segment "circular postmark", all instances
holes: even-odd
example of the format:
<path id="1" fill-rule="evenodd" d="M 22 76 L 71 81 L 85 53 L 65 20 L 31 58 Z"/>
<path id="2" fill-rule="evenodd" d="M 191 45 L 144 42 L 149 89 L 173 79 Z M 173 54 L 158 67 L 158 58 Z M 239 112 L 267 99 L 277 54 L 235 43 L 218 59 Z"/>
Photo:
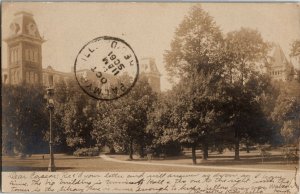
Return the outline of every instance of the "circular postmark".
<path id="1" fill-rule="evenodd" d="M 135 84 L 137 80 L 139 72 L 139 67 L 138 60 L 133 50 L 128 43 L 121 39 L 107 36 L 103 36 L 94 39 L 86 44 L 79 52 L 75 60 L 74 69 L 76 79 L 79 85 L 85 93 L 94 98 L 100 100 L 114 100 L 128 93 Z"/>

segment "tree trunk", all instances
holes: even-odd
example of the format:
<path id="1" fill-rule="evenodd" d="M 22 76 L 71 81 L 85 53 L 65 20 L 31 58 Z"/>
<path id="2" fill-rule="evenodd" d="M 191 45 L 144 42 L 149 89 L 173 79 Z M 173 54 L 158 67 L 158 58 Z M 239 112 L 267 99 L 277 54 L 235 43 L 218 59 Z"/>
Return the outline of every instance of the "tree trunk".
<path id="1" fill-rule="evenodd" d="M 134 141 L 130 140 L 129 149 L 129 159 L 132 160 L 133 160 L 133 142 Z"/>
<path id="2" fill-rule="evenodd" d="M 237 160 L 241 159 L 240 158 L 239 153 L 239 146 L 240 142 L 238 130 L 236 128 L 235 131 L 235 155 L 234 159 Z"/>
<path id="3" fill-rule="evenodd" d="M 110 148 L 109 146 L 109 153 L 111 154 L 115 154 L 116 152 L 113 146 L 113 144 Z"/>
<path id="4" fill-rule="evenodd" d="M 196 144 L 192 145 L 192 156 L 193 164 L 196 164 L 197 163 L 196 158 L 196 145 L 194 145 Z"/>
<path id="5" fill-rule="evenodd" d="M 144 153 L 145 147 L 144 143 L 140 143 L 142 144 L 139 146 L 139 152 L 140 158 L 144 158 L 145 156 L 145 151 Z"/>
<path id="6" fill-rule="evenodd" d="M 203 142 L 202 145 L 202 160 L 207 160 L 208 156 L 208 147 L 206 142 Z"/>
<path id="7" fill-rule="evenodd" d="M 209 156 L 208 151 L 208 145 L 206 143 L 205 152 L 206 159 L 208 159 Z"/>
<path id="8" fill-rule="evenodd" d="M 247 153 L 250 153 L 250 148 L 248 143 L 246 143 L 246 149 Z"/>

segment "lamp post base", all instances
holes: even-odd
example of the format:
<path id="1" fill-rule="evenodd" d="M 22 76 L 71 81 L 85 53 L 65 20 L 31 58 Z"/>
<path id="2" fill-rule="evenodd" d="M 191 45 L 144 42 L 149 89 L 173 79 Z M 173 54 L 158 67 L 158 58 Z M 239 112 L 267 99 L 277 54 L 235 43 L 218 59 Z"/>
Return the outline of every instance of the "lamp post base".
<path id="1" fill-rule="evenodd" d="M 48 168 L 48 172 L 55 172 L 56 171 L 56 167 L 55 166 L 54 161 L 50 161 Z"/>

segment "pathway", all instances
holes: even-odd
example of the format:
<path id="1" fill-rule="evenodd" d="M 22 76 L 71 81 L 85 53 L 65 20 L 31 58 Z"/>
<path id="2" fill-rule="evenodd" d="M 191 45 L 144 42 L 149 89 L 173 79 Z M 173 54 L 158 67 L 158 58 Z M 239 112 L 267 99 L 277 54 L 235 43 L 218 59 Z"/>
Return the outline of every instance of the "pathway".
<path id="1" fill-rule="evenodd" d="M 170 164 L 162 163 L 154 162 L 156 163 L 148 162 L 130 161 L 126 161 L 115 159 L 103 154 L 101 154 L 100 157 L 105 160 L 108 161 L 122 163 L 132 164 L 149 165 L 161 166 L 178 167 L 196 168 L 211 169 L 229 170 L 242 171 L 251 171 L 258 172 L 256 171 L 273 172 L 293 172 L 293 170 L 272 169 L 260 168 L 251 168 L 233 167 L 226 167 L 214 166 L 210 166 L 204 165 L 206 166 L 197 165 L 193 165 L 175 164 Z"/>

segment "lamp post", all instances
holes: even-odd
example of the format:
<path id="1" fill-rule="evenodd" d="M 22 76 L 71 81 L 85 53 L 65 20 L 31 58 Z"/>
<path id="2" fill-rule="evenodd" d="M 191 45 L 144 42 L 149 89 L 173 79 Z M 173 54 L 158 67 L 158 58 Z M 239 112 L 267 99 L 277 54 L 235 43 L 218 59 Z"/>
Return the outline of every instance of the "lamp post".
<path id="1" fill-rule="evenodd" d="M 54 108 L 54 99 L 53 101 L 54 89 L 52 87 L 48 87 L 47 90 L 47 107 L 49 110 L 50 117 L 49 124 L 50 135 L 49 136 L 49 143 L 50 159 L 48 169 L 49 172 L 53 172 L 56 171 L 54 161 L 54 156 L 52 148 L 53 141 L 52 140 L 52 115 Z"/>

